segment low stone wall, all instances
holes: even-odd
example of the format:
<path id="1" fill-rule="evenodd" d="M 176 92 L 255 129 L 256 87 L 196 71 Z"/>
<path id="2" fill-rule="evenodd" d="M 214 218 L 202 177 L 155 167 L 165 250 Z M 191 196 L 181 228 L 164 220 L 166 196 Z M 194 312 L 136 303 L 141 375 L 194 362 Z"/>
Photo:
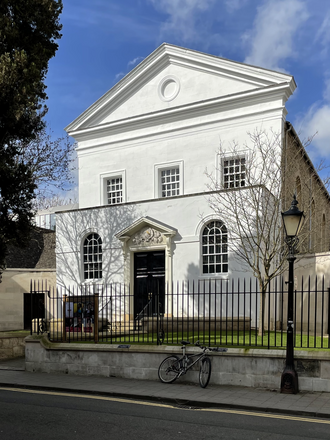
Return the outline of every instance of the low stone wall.
<path id="1" fill-rule="evenodd" d="M 41 372 L 71 374 L 76 375 L 93 375 L 107 377 L 115 377 L 154 380 L 158 379 L 158 366 L 165 357 L 171 354 L 181 355 L 182 351 L 180 346 L 151 346 L 94 344 L 52 343 L 44 336 L 28 336 L 26 340 L 26 370 L 32 372 Z M 273 389 L 279 389 L 285 358 L 285 351 L 281 350 L 237 349 L 230 349 L 225 353 L 211 353 L 212 369 L 211 384 L 226 385 L 235 385 Z M 310 352 L 296 351 L 295 356 L 296 368 L 299 379 L 299 389 L 309 391 L 323 391 L 330 392 L 330 352 Z M 178 380 L 182 381 L 198 383 L 198 366 Z M 187 353 L 197 353 L 201 351 L 196 347 L 187 347 Z"/>
<path id="2" fill-rule="evenodd" d="M 25 337 L 5 336 L 0 336 L 0 360 L 9 359 L 11 358 L 22 357 L 25 355 Z"/>

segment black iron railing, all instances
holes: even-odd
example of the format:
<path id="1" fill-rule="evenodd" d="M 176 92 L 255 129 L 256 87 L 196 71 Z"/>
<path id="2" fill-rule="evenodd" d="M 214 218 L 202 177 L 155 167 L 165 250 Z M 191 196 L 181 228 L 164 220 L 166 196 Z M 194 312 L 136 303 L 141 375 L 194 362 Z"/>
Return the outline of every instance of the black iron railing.
<path id="1" fill-rule="evenodd" d="M 145 296 L 145 303 L 136 300 L 129 286 L 117 283 L 106 285 L 95 285 L 51 288 L 37 283 L 31 283 L 31 295 L 44 292 L 45 313 L 41 324 L 32 321 L 32 331 L 36 333 L 47 332 L 51 341 L 79 342 L 90 341 L 118 344 L 132 343 L 145 344 L 178 344 L 181 340 L 200 341 L 211 346 L 282 348 L 286 347 L 287 289 L 283 279 L 276 279 L 262 296 L 259 290 L 257 282 L 251 280 L 235 281 L 209 279 L 204 281 L 178 283 L 165 286 L 165 294 L 160 297 L 156 291 L 150 296 Z M 330 290 L 326 285 L 325 278 L 312 280 L 300 280 L 301 288 L 294 291 L 294 343 L 296 348 L 330 348 L 329 334 L 330 318 Z M 137 303 L 140 309 L 136 311 Z"/>

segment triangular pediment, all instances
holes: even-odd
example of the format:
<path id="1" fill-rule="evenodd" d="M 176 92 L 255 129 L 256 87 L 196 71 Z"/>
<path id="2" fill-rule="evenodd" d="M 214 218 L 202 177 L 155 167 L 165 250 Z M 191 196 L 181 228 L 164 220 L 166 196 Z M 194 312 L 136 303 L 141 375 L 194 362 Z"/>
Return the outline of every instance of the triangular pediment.
<path id="1" fill-rule="evenodd" d="M 163 242 L 164 237 L 171 237 L 176 235 L 177 231 L 169 226 L 163 223 L 149 217 L 143 217 L 138 220 L 123 230 L 116 234 L 116 238 L 123 242 L 127 242 L 128 240 L 132 240 L 136 245 L 144 244 L 148 244 L 152 243 L 155 244 Z"/>
<path id="2" fill-rule="evenodd" d="M 189 50 L 164 43 L 136 67 L 66 128 L 67 132 L 74 136 L 74 132 L 105 126 L 112 123 L 133 120 L 144 115 L 152 115 L 165 113 L 172 109 L 186 109 L 201 102 L 211 102 L 222 97 L 234 97 L 250 93 L 254 90 L 267 89 L 281 85 L 285 85 L 287 89 L 286 93 L 288 97 L 295 89 L 295 83 L 293 77 L 289 75 L 251 66 L 195 51 Z"/>

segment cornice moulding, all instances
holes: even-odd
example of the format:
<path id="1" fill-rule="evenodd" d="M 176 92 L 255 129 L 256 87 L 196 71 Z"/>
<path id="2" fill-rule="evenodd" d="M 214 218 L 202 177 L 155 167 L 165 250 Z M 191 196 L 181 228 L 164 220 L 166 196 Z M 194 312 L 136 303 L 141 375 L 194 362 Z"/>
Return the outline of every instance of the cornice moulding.
<path id="1" fill-rule="evenodd" d="M 165 51 L 175 60 L 180 60 L 180 63 L 189 65 L 194 63 L 196 65 L 212 66 L 215 71 L 220 72 L 230 72 L 231 77 L 235 71 L 239 78 L 243 79 L 244 77 L 249 78 L 251 82 L 265 85 L 274 83 L 294 81 L 294 79 L 292 75 L 287 74 L 247 64 L 205 53 L 183 48 L 165 43 L 166 47 Z"/>
<path id="2" fill-rule="evenodd" d="M 173 122 L 182 121 L 186 119 L 219 112 L 220 113 L 226 110 L 232 110 L 269 102 L 271 97 L 273 101 L 275 100 L 282 100 L 284 105 L 287 99 L 290 95 L 287 84 L 280 84 L 280 85 L 249 91 L 243 93 L 202 101 L 196 102 L 192 104 L 181 106 L 143 115 L 139 115 L 128 119 L 124 119 L 80 130 L 69 132 L 69 135 L 73 137 L 78 141 L 89 140 L 99 136 L 107 136 L 115 133 L 131 131 L 161 124 L 167 124 Z"/>
<path id="3" fill-rule="evenodd" d="M 165 129 L 160 132 L 151 131 L 143 134 L 135 133 L 126 138 L 116 139 L 112 139 L 108 132 L 108 137 L 99 138 L 96 143 L 85 145 L 80 144 L 76 149 L 80 157 L 87 156 L 91 154 L 101 153 L 105 149 L 117 150 L 123 147 L 128 148 L 133 148 L 139 145 L 144 145 L 150 142 L 178 137 L 187 136 L 204 131 L 216 131 L 220 128 L 233 128 L 244 125 L 248 126 L 250 124 L 260 122 L 261 118 L 263 122 L 270 120 L 280 119 L 285 122 L 285 117 L 287 112 L 285 107 L 281 106 L 280 107 L 263 110 L 259 112 L 255 111 L 238 115 L 219 118 L 213 120 L 193 121 L 188 125 L 183 125 L 178 122 L 178 126 Z M 121 130 L 114 134 L 120 135 L 122 132 Z M 89 139 L 84 138 L 84 141 L 89 141 Z M 94 135 L 91 140 L 95 140 Z"/>
<path id="4" fill-rule="evenodd" d="M 171 63 L 193 69 L 217 75 L 234 78 L 253 84 L 257 87 L 265 87 L 282 83 L 286 83 L 289 87 L 292 93 L 296 87 L 294 79 L 291 75 L 276 72 L 240 63 L 215 56 L 164 43 L 158 48 L 123 78 L 111 89 L 107 92 L 64 129 L 70 134 L 75 132 L 95 116 L 96 121 L 100 120 L 104 114 L 119 106 L 123 102 L 137 90 L 143 86 L 148 80 Z"/>

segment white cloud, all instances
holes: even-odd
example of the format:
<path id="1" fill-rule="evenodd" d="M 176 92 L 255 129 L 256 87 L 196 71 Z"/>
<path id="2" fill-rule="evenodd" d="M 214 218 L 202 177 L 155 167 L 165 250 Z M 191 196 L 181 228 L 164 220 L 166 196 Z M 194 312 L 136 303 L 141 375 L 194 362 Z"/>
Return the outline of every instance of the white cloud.
<path id="1" fill-rule="evenodd" d="M 311 151 L 310 152 L 313 159 L 316 156 L 324 157 L 329 157 L 330 151 L 330 103 L 321 104 L 317 103 L 310 107 L 310 108 L 306 115 L 299 121 L 295 121 L 295 126 L 302 140 L 307 139 L 312 136 L 314 136 L 311 147 Z"/>
<path id="2" fill-rule="evenodd" d="M 326 15 L 316 35 L 315 41 L 320 41 L 323 48 L 322 53 L 323 56 L 327 56 L 328 48 L 330 44 L 330 10 Z"/>
<path id="3" fill-rule="evenodd" d="M 323 92 L 323 96 L 324 100 L 330 103 L 330 78 L 329 71 L 326 75 L 325 83 L 325 87 Z"/>
<path id="4" fill-rule="evenodd" d="M 141 62 L 144 58 L 145 57 L 137 57 L 132 60 L 128 62 L 128 67 L 134 66 Z"/>
<path id="5" fill-rule="evenodd" d="M 310 39 L 309 44 L 312 55 L 308 60 L 311 64 L 311 71 L 316 70 L 322 72 L 324 80 L 323 87 L 318 78 L 316 79 L 310 78 L 310 81 L 318 81 L 317 86 L 314 84 L 313 90 L 315 94 L 315 101 L 304 115 L 295 121 L 295 126 L 299 133 L 301 138 L 304 139 L 314 136 L 313 140 L 309 148 L 309 153 L 313 160 L 326 159 L 330 156 L 330 79 L 329 58 L 330 36 L 330 13 L 329 6 L 323 3 L 316 9 L 311 11 L 311 16 L 309 30 Z M 308 6 L 316 8 L 316 4 L 311 0 Z"/>
<path id="6" fill-rule="evenodd" d="M 124 72 L 120 72 L 115 75 L 115 80 L 118 81 L 125 76 L 125 73 Z"/>
<path id="7" fill-rule="evenodd" d="M 161 30 L 162 35 L 166 36 L 172 36 L 174 35 L 178 37 L 185 43 L 189 43 L 195 41 L 200 41 L 202 37 L 201 23 L 199 23 L 198 32 L 196 29 L 196 24 L 200 17 L 201 12 L 206 11 L 212 7 L 216 0 L 149 0 L 154 6 L 156 8 L 169 15 L 169 17 L 166 22 L 162 23 Z"/>
<path id="8" fill-rule="evenodd" d="M 256 17 L 254 23 L 254 27 L 249 33 L 244 35 L 245 42 L 250 48 L 250 52 L 244 62 L 276 70 L 284 70 L 279 67 L 281 62 L 289 57 L 294 56 L 294 38 L 296 33 L 307 19 L 308 15 L 305 3 L 301 0 L 268 0 L 262 6 L 258 8 Z"/>
<path id="9" fill-rule="evenodd" d="M 132 68 L 137 64 L 145 58 L 143 57 L 137 57 L 127 63 L 128 68 Z M 120 72 L 115 75 L 115 81 L 117 82 L 123 78 L 126 75 L 127 71 L 126 73 L 122 72 Z"/>
<path id="10" fill-rule="evenodd" d="M 225 4 L 226 8 L 229 13 L 232 13 L 236 11 L 241 8 L 244 4 L 246 4 L 248 0 L 225 0 Z"/>

